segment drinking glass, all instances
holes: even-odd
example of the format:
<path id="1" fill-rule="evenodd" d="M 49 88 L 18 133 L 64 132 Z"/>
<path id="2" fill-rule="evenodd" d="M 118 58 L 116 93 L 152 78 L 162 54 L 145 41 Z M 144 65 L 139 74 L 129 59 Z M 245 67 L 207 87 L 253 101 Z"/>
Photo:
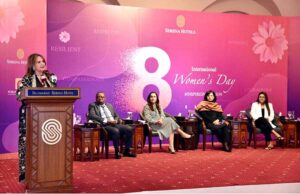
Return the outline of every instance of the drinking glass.
<path id="1" fill-rule="evenodd" d="M 295 119 L 295 111 L 290 111 L 292 112 L 291 119 Z"/>
<path id="2" fill-rule="evenodd" d="M 133 118 L 133 116 L 132 112 L 127 112 L 127 118 L 130 120 L 134 119 Z"/>
<path id="3" fill-rule="evenodd" d="M 194 116 L 194 110 L 188 110 L 188 118 L 193 118 Z"/>
<path id="4" fill-rule="evenodd" d="M 81 118 L 82 120 L 81 115 L 76 115 L 76 124 L 80 124 L 81 122 Z"/>
<path id="5" fill-rule="evenodd" d="M 291 120 L 295 118 L 295 116 L 294 111 L 288 111 L 288 119 L 292 119 Z"/>

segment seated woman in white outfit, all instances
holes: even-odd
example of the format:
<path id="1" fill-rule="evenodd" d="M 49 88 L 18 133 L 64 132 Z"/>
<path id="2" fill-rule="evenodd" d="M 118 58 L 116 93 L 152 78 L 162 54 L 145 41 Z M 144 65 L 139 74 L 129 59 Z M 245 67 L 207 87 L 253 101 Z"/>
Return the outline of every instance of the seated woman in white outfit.
<path id="1" fill-rule="evenodd" d="M 268 102 L 268 98 L 267 93 L 263 92 L 260 92 L 258 96 L 257 101 L 252 104 L 251 111 L 250 113 L 254 121 L 256 127 L 261 129 L 263 134 L 265 135 L 265 139 L 267 143 L 267 147 L 265 149 L 269 150 L 273 148 L 274 147 L 271 141 L 271 133 L 272 133 L 276 136 L 277 140 L 283 140 L 285 139 L 279 135 L 274 129 L 276 127 L 272 122 L 274 118 L 274 113 L 273 106 L 272 104 Z"/>
<path id="2" fill-rule="evenodd" d="M 183 138 L 191 138 L 191 135 L 188 134 L 182 131 L 179 126 L 172 118 L 166 117 L 165 116 L 163 109 L 160 105 L 158 96 L 156 92 L 152 92 L 148 95 L 147 99 L 147 103 L 144 107 L 143 111 L 143 115 L 146 121 L 149 123 L 150 127 L 158 131 L 159 137 L 162 141 L 163 138 L 169 138 L 169 151 L 171 154 L 175 154 L 174 145 L 174 132 L 178 132 Z"/>

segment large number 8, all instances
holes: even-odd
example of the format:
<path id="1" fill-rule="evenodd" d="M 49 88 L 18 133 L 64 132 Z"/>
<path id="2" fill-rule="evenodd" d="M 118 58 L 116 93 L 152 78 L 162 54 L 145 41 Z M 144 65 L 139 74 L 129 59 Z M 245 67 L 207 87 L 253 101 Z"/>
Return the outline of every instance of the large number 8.
<path id="1" fill-rule="evenodd" d="M 169 72 L 171 66 L 171 62 L 169 57 L 167 53 L 163 50 L 159 48 L 155 47 L 143 47 L 134 51 L 133 56 L 132 54 L 133 70 L 138 77 L 138 80 L 135 80 L 133 87 L 133 94 L 134 98 L 132 98 L 135 108 L 140 108 L 139 106 L 146 103 L 145 102 L 143 95 L 144 88 L 148 85 L 154 85 L 159 89 L 161 96 L 160 101 L 161 107 L 167 107 L 171 101 L 172 95 L 172 91 L 170 85 L 164 80 L 161 78 Z M 148 58 L 154 58 L 157 60 L 158 66 L 157 70 L 155 72 L 151 73 L 147 71 L 145 65 Z"/>

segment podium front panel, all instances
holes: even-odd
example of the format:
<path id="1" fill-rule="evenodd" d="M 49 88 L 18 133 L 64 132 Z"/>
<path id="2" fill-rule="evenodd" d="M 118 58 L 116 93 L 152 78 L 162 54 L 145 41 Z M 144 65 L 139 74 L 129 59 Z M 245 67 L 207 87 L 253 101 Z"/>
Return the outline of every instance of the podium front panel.
<path id="1" fill-rule="evenodd" d="M 46 103 L 42 102 L 32 102 L 27 105 L 27 115 L 28 121 L 27 125 L 28 133 L 27 131 L 26 170 L 26 180 L 29 191 L 42 192 L 46 191 L 47 192 L 61 191 L 65 192 L 70 191 L 72 183 L 72 141 L 73 107 L 73 102 L 60 102 L 50 101 Z"/>

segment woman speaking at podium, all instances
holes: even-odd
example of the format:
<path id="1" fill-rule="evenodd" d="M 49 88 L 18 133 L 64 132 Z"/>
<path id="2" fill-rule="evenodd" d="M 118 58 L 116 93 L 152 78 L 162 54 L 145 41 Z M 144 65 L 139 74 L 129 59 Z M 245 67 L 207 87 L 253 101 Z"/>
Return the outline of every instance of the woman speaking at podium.
<path id="1" fill-rule="evenodd" d="M 21 100 L 21 91 L 28 87 L 56 87 L 57 77 L 52 73 L 48 72 L 45 59 L 42 55 L 34 53 L 29 56 L 27 62 L 27 72 L 22 79 L 20 83 L 16 92 L 17 98 L 19 100 Z M 18 146 L 19 168 L 19 181 L 22 182 L 25 180 L 25 163 L 26 141 L 26 108 L 23 102 L 19 110 L 19 139 Z"/>

